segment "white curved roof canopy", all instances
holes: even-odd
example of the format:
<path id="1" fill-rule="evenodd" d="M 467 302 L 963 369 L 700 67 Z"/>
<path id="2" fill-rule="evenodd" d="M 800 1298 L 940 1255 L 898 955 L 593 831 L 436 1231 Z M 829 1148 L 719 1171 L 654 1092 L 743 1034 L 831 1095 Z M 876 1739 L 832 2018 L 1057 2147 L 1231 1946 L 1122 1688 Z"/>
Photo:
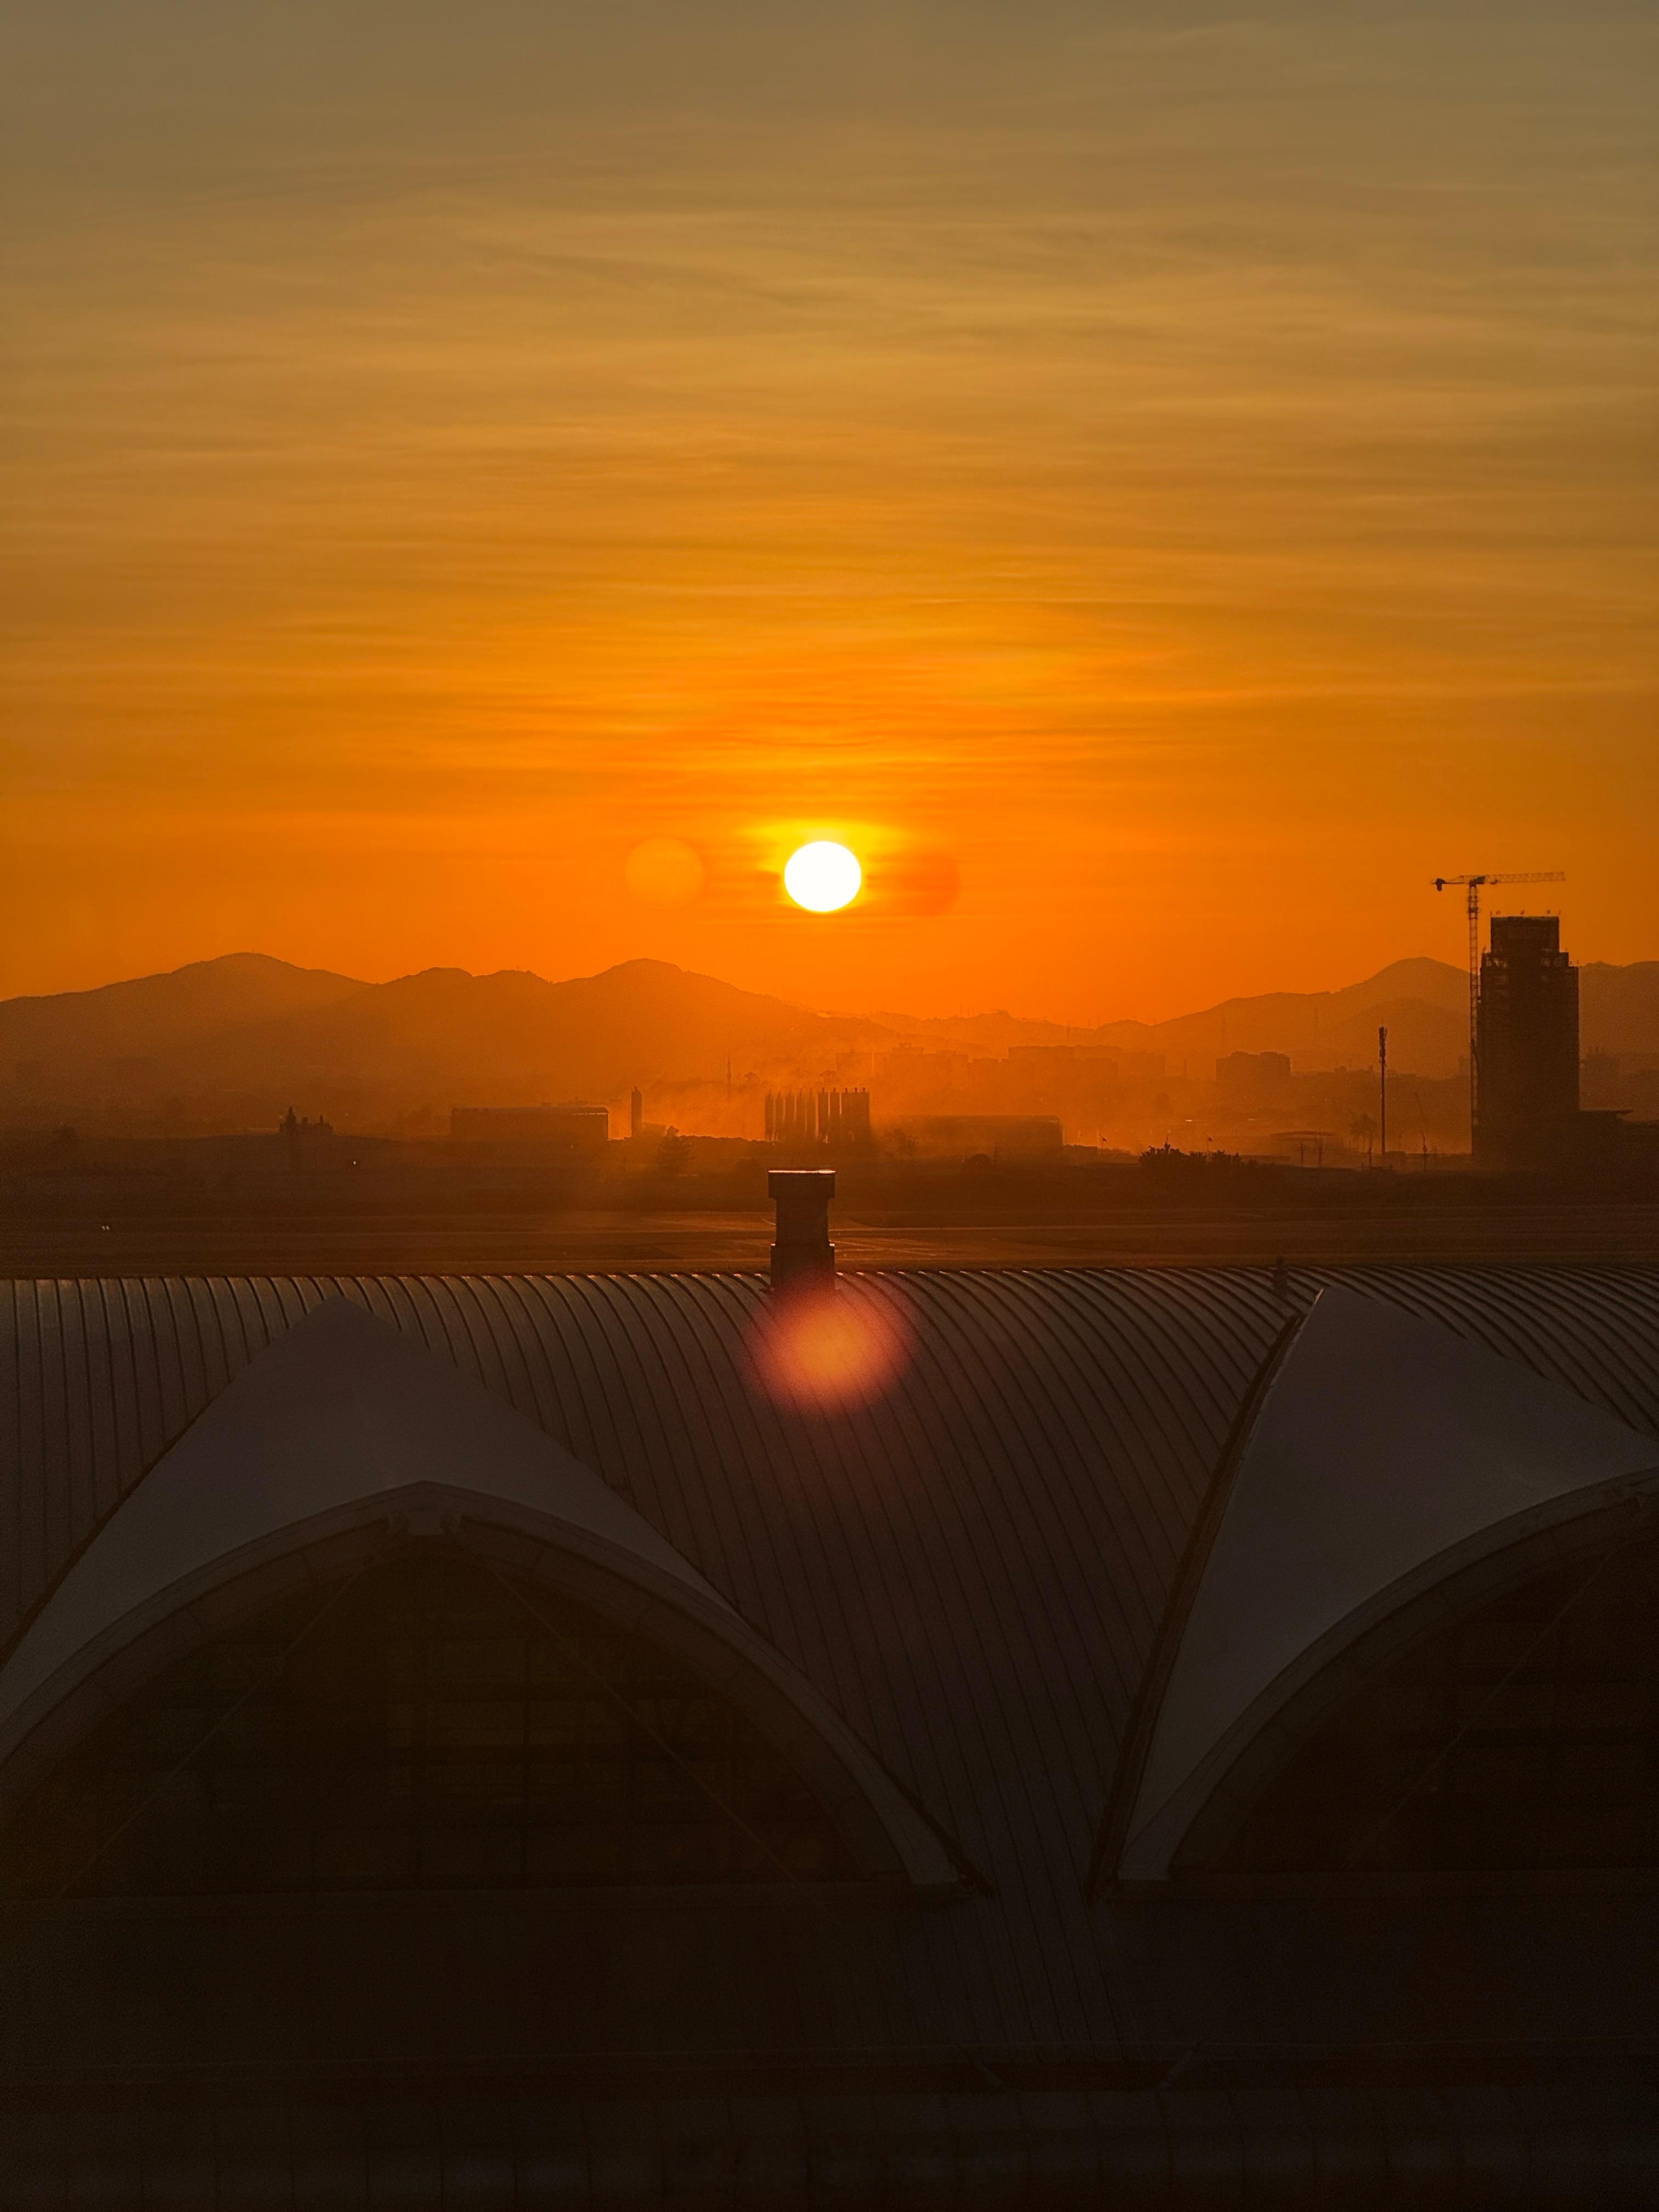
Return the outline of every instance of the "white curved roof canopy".
<path id="1" fill-rule="evenodd" d="M 1297 1689 L 1369 1628 L 1455 1570 L 1554 1522 L 1592 1510 L 1626 1486 L 1659 1484 L 1659 1445 L 1573 1394 L 1401 1309 L 1333 1286 L 1322 1291 L 1270 1385 L 1240 1459 L 1168 1674 L 1117 1867 L 1123 1881 L 1163 1881 L 1193 1820 L 1240 1752 Z"/>
<path id="2" fill-rule="evenodd" d="M 349 1300 L 333 1297 L 313 1310 L 239 1374 L 126 1497 L 64 1573 L 0 1669 L 0 1764 L 105 1662 L 152 1627 L 240 1575 L 322 1535 L 408 1510 L 448 1510 L 525 1531 L 629 1586 L 659 1621 L 668 1607 L 726 1649 L 720 1687 L 754 1674 L 793 1712 L 788 1735 L 811 1740 L 819 1781 L 827 1762 L 874 1816 L 904 1875 L 921 1887 L 956 1885 L 960 1871 L 939 1835 L 832 1707 L 636 1510 L 542 1431 Z"/>

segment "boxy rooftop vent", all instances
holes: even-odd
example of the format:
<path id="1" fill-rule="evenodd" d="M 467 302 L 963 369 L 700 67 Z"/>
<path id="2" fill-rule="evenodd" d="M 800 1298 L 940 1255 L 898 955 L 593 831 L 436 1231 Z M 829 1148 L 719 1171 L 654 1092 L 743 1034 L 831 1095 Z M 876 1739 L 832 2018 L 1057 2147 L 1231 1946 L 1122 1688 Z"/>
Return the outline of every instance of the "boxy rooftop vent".
<path id="1" fill-rule="evenodd" d="M 834 1281 L 835 1249 L 829 1235 L 829 1209 L 836 1190 L 836 1170 L 824 1169 L 770 1170 L 768 1178 L 769 1194 L 776 1206 L 775 1239 L 770 1255 L 770 1279 L 775 1291 Z"/>

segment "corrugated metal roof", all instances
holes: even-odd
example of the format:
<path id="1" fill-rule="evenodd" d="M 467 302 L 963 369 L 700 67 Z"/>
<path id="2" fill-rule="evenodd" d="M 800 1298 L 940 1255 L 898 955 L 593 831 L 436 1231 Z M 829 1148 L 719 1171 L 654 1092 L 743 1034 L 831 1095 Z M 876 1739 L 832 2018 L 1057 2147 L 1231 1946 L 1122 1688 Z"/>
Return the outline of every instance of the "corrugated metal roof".
<path id="1" fill-rule="evenodd" d="M 756 1380 L 750 1352 L 768 1293 L 757 1276 L 289 1278 L 11 1283 L 0 1289 L 0 1390 L 9 1408 L 0 1480 L 0 1634 L 9 1640 L 92 1530 L 232 1376 L 305 1311 L 331 1295 L 352 1297 L 478 1379 L 616 1486 L 823 1692 L 991 1879 L 996 1895 L 924 1915 L 902 1933 L 900 2015 L 842 2024 L 861 2038 L 984 2045 L 1138 2045 L 1147 1990 L 1121 1927 L 1082 1904 L 1083 1881 L 1121 1740 L 1187 1537 L 1234 1420 L 1286 1318 L 1264 1268 L 921 1272 L 843 1278 L 845 1299 L 904 1316 L 910 1357 L 889 1390 L 838 1413 L 777 1405 Z M 1290 1297 L 1302 1309 L 1333 1279 L 1436 1318 L 1659 1436 L 1659 1268 L 1294 1270 Z"/>

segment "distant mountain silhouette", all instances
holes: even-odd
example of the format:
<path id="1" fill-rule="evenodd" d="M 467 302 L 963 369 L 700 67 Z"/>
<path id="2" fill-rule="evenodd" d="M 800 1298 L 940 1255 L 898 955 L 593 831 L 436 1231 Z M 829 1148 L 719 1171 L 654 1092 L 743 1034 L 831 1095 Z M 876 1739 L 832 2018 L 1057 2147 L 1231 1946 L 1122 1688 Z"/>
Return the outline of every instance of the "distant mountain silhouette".
<path id="1" fill-rule="evenodd" d="M 853 1035 L 882 1035 L 872 1024 L 837 1023 L 788 1004 L 656 961 L 638 959 L 590 977 L 554 983 L 522 970 L 475 976 L 461 969 L 431 969 L 362 991 L 351 999 L 239 1031 L 221 1040 L 224 1068 L 287 1073 L 295 1082 L 392 1089 L 458 1103 L 580 1096 L 605 1098 L 639 1083 L 723 1079 L 729 1057 L 739 1075 L 756 1065 L 807 1063 L 814 1074 Z"/>
<path id="2" fill-rule="evenodd" d="M 205 1046 L 209 1039 L 252 1022 L 316 1011 L 371 988 L 349 977 L 296 966 L 258 953 L 237 953 L 187 965 L 170 972 L 112 983 L 92 990 L 0 1000 L 0 1073 L 14 1073 L 17 1063 L 40 1060 L 58 1073 L 96 1069 L 112 1059 L 133 1056 L 149 1059 Z"/>
<path id="3" fill-rule="evenodd" d="M 237 954 L 100 989 L 0 1001 L 0 1121 L 13 1126 L 177 1097 L 250 1122 L 272 1117 L 291 1101 L 366 1127 L 465 1103 L 527 1103 L 577 1096 L 616 1102 L 635 1084 L 667 1088 L 757 1073 L 768 1081 L 816 1082 L 848 1054 L 864 1055 L 903 1042 L 996 1057 L 1015 1044 L 1072 1042 L 1163 1054 L 1170 1072 L 1208 1077 L 1215 1059 L 1235 1050 L 1287 1052 L 1300 1070 L 1372 1065 L 1377 1023 L 1389 1024 L 1392 1065 L 1425 1076 L 1453 1073 L 1466 1044 L 1466 980 L 1461 969 L 1431 959 L 1404 959 L 1341 991 L 1244 997 L 1158 1024 L 1115 1022 L 1088 1031 L 996 1013 L 952 1020 L 818 1013 L 658 961 L 634 960 L 590 977 L 552 983 L 527 972 L 433 969 L 378 986 L 252 954 Z M 1659 962 L 1583 970 L 1584 1049 L 1659 1051 Z"/>
<path id="4" fill-rule="evenodd" d="M 580 1097 L 614 1100 L 633 1086 L 724 1080 L 728 1061 L 739 1079 L 753 1069 L 816 1080 L 845 1049 L 891 1040 L 876 1024 L 834 1019 L 657 961 L 631 961 L 596 976 L 555 983 L 519 970 L 476 976 L 462 969 L 434 969 L 379 985 L 301 969 L 259 956 L 234 955 L 167 975 L 85 992 L 0 1002 L 0 1116 L 15 1125 L 53 1112 L 107 1107 L 112 1101 L 215 1100 L 257 1121 L 297 1098 L 309 1109 L 385 1122 L 422 1109 Z"/>
<path id="5" fill-rule="evenodd" d="M 1231 1000 L 1205 1011 L 1152 1025 L 1111 1024 L 1101 1034 L 1111 1042 L 1160 1051 L 1174 1064 L 1185 1058 L 1197 1074 L 1205 1062 L 1236 1051 L 1287 1053 L 1302 1070 L 1370 1066 L 1375 1061 L 1379 1023 L 1389 1026 L 1392 1064 L 1423 1075 L 1452 1074 L 1468 1045 L 1468 983 L 1465 971 L 1437 960 L 1417 957 L 1391 963 L 1370 977 L 1337 991 L 1310 994 L 1272 994 Z"/>
<path id="6" fill-rule="evenodd" d="M 1659 1052 L 1659 962 L 1650 961 L 1620 966 L 1608 963 L 1588 963 L 1581 969 L 1581 1015 L 1583 1049 L 1613 1053 Z"/>
<path id="7" fill-rule="evenodd" d="M 883 1012 L 874 1018 L 926 1048 L 1000 1054 L 1016 1045 L 1071 1042 L 1160 1053 L 1175 1066 L 1188 1059 L 1193 1074 L 1209 1073 L 1208 1061 L 1237 1050 L 1287 1052 L 1304 1070 L 1370 1065 L 1376 1054 L 1377 1024 L 1388 1023 L 1396 1065 L 1428 1076 L 1454 1073 L 1467 1041 L 1467 979 L 1463 970 L 1428 957 L 1399 960 L 1360 982 L 1335 992 L 1268 994 L 1231 1000 L 1200 1012 L 1153 1024 L 1120 1020 L 1088 1030 L 1023 1020 L 1005 1012 L 964 1018 L 926 1019 Z M 1652 1030 L 1659 1036 L 1658 1002 Z"/>

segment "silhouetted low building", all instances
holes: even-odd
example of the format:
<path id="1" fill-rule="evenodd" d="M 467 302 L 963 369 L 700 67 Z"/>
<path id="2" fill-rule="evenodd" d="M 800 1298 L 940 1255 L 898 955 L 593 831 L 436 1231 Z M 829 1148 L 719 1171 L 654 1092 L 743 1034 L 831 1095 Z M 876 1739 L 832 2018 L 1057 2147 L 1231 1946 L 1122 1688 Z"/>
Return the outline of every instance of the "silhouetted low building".
<path id="1" fill-rule="evenodd" d="M 1006 1060 L 1012 1073 L 1065 1085 L 1081 1080 L 1115 1082 L 1121 1073 L 1122 1056 L 1115 1048 L 1080 1047 L 1070 1045 L 1015 1045 L 1009 1048 Z"/>
<path id="2" fill-rule="evenodd" d="M 0 1284 L 0 1928 L 10 2002 L 0 2009 L 0 2204 L 800 2207 L 1651 2204 L 1659 2153 L 1651 1900 L 1659 1874 L 1659 1276 L 1651 1267 L 932 1270 L 830 1279 L 819 1212 L 802 1227 L 818 1291 L 753 1275 L 193 1279 Z"/>
<path id="3" fill-rule="evenodd" d="M 605 1106 L 574 1103 L 514 1108 L 457 1107 L 451 1110 L 451 1135 L 453 1141 L 519 1148 L 536 1147 L 573 1154 L 590 1154 L 602 1150 L 609 1140 L 609 1114 Z"/>
<path id="4" fill-rule="evenodd" d="M 1064 1147 L 1064 1127 L 1057 1116 L 1041 1115 L 920 1115 L 898 1118 L 883 1127 L 882 1134 L 897 1149 L 919 1158 L 963 1159 L 982 1155 L 994 1159 L 1028 1159 L 1060 1156 Z"/>
<path id="5" fill-rule="evenodd" d="M 291 1104 L 278 1124 L 278 1134 L 289 1167 L 297 1170 L 321 1164 L 331 1159 L 335 1132 L 331 1122 L 320 1116 L 314 1119 L 299 1116 Z"/>
<path id="6" fill-rule="evenodd" d="M 1218 1059 L 1214 1076 L 1220 1101 L 1224 1105 L 1243 1108 L 1283 1103 L 1291 1093 L 1291 1062 L 1288 1054 L 1270 1051 L 1254 1053 L 1237 1051 Z"/>

